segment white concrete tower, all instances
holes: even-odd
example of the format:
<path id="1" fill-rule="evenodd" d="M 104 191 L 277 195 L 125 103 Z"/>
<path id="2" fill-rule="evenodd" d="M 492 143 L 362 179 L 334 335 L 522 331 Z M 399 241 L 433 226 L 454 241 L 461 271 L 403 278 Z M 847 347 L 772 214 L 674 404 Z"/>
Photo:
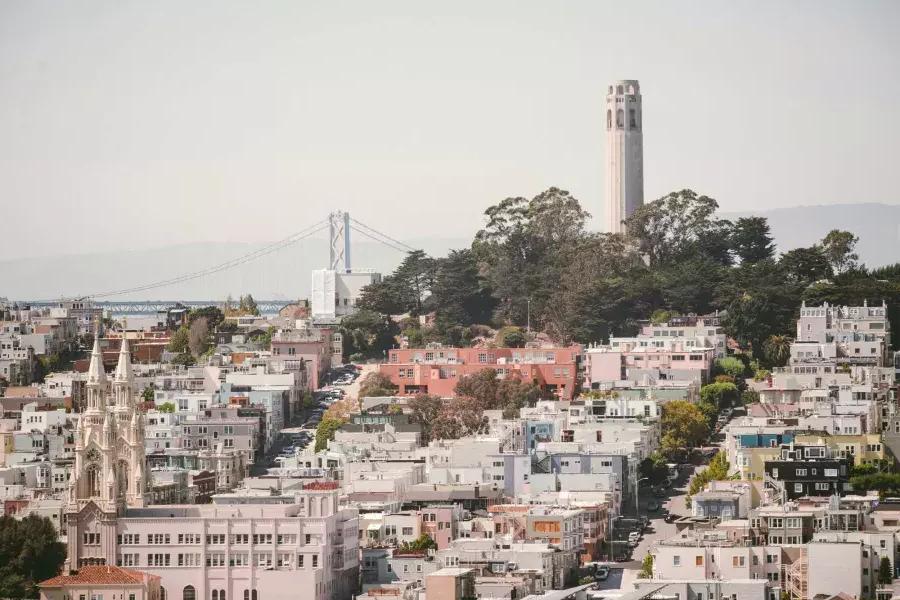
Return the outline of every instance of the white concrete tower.
<path id="1" fill-rule="evenodd" d="M 644 200 L 643 183 L 642 103 L 639 85 L 637 80 L 620 80 L 609 86 L 606 101 L 606 127 L 607 131 L 606 154 L 606 194 L 603 224 L 603 230 L 612 233 L 624 232 L 623 221 L 642 205 Z"/>

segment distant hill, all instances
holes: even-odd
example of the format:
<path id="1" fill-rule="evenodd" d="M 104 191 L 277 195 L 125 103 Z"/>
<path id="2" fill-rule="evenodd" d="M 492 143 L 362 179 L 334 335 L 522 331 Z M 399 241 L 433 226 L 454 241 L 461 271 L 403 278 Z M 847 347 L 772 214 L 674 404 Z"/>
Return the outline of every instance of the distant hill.
<path id="1" fill-rule="evenodd" d="M 874 203 L 814 206 L 804 206 L 752 212 L 722 214 L 726 218 L 733 219 L 751 214 L 767 218 L 774 238 L 780 251 L 811 245 L 819 241 L 832 229 L 848 230 L 860 238 L 857 249 L 861 261 L 870 267 L 876 267 L 900 261 L 900 206 Z"/>
<path id="2" fill-rule="evenodd" d="M 191 244 L 143 250 L 0 261 L 0 296 L 15 299 L 48 299 L 94 293 L 153 282 L 196 271 L 233 259 L 257 249 L 262 245 L 220 242 Z M 845 229 L 859 236 L 858 253 L 870 268 L 900 261 L 900 206 L 869 203 L 785 208 L 767 211 L 723 214 L 731 219 L 752 214 L 767 217 L 780 251 L 816 243 L 832 228 Z M 311 270 L 324 267 L 327 261 L 327 241 L 310 237 L 296 245 L 235 269 L 175 286 L 121 296 L 115 299 L 217 299 L 249 292 L 259 299 L 290 299 L 308 296 Z M 375 269 L 383 273 L 390 273 L 402 259 L 402 253 L 356 236 L 353 246 L 352 262 L 355 267 Z M 436 256 L 444 256 L 449 249 L 467 247 L 471 239 L 435 237 L 403 240 L 408 244 L 419 247 Z"/>

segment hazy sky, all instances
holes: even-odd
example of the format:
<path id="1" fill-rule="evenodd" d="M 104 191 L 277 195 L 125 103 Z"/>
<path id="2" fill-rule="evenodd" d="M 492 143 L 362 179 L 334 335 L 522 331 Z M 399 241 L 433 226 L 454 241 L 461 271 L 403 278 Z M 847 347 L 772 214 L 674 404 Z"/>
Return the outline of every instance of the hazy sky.
<path id="1" fill-rule="evenodd" d="M 485 207 L 509 195 L 531 196 L 552 184 L 572 191 L 595 216 L 601 215 L 605 86 L 616 78 L 639 78 L 644 98 L 645 188 L 648 200 L 686 186 L 713 196 L 729 211 L 809 204 L 872 201 L 898 203 L 897 162 L 900 151 L 900 2 L 581 2 L 515 1 L 377 2 L 69 1 L 1 0 L 0 5 L 0 221 L 4 222 L 0 258 L 147 247 L 201 240 L 253 242 L 281 238 L 342 207 L 362 221 L 402 239 L 430 236 L 466 236 L 478 228 Z"/>

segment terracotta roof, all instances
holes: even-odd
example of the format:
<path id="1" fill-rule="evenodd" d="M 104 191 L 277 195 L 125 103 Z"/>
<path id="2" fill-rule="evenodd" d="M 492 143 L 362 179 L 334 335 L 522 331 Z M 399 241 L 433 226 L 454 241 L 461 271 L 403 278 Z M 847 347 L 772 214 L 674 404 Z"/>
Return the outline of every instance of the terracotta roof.
<path id="1" fill-rule="evenodd" d="M 329 490 L 338 489 L 340 483 L 333 481 L 316 481 L 305 484 L 302 489 L 309 490 Z"/>
<path id="2" fill-rule="evenodd" d="M 85 584 L 104 585 L 130 584 L 135 585 L 142 584 L 147 577 L 158 577 L 144 572 L 113 566 L 95 566 L 83 566 L 75 574 L 57 576 L 40 583 L 39 587 L 60 587 L 68 585 L 81 585 Z"/>

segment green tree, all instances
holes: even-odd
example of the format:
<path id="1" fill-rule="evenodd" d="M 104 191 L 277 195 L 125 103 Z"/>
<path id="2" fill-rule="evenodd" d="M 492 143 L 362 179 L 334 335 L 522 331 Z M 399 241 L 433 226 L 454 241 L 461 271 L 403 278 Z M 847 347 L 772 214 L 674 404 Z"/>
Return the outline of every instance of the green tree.
<path id="1" fill-rule="evenodd" d="M 669 471 L 666 459 L 660 452 L 655 452 L 643 460 L 639 465 L 639 469 L 640 477 L 649 479 L 650 483 L 655 485 L 664 482 L 667 478 Z"/>
<path id="2" fill-rule="evenodd" d="M 486 210 L 487 224 L 476 235 L 472 248 L 478 261 L 480 270 L 487 278 L 489 286 L 498 302 L 495 311 L 496 321 L 525 326 L 530 303 L 532 324 L 542 323 L 544 311 L 555 296 L 559 270 L 563 267 L 562 260 L 568 249 L 583 238 L 586 220 L 589 215 L 569 192 L 556 188 L 551 188 L 530 199 L 519 197 L 506 199 Z"/>
<path id="3" fill-rule="evenodd" d="M 59 535 L 49 519 L 31 514 L 20 521 L 10 516 L 0 517 L 0 598 L 37 598 L 39 594 L 38 583 L 55 576 L 59 573 L 66 556 L 66 548 L 59 540 Z"/>
<path id="4" fill-rule="evenodd" d="M 715 369 L 717 373 L 721 373 L 730 376 L 735 382 L 743 378 L 746 368 L 744 362 L 735 357 L 723 357 L 715 361 Z"/>
<path id="5" fill-rule="evenodd" d="M 707 468 L 699 472 L 692 478 L 688 488 L 688 493 L 686 497 L 686 504 L 690 507 L 691 498 L 705 488 L 707 484 L 712 481 L 729 479 L 730 466 L 724 452 L 718 452 L 711 460 Z"/>
<path id="6" fill-rule="evenodd" d="M 411 411 L 411 416 L 412 420 L 420 425 L 422 433 L 422 440 L 423 444 L 428 444 L 433 438 L 433 433 L 436 425 L 443 413 L 445 402 L 439 397 L 434 395 L 420 394 L 409 400 L 408 405 Z"/>
<path id="7" fill-rule="evenodd" d="M 882 556 L 880 560 L 878 574 L 878 584 L 883 586 L 890 585 L 894 580 L 892 566 L 890 558 L 886 556 Z"/>
<path id="8" fill-rule="evenodd" d="M 816 281 L 830 277 L 832 273 L 828 258 L 820 246 L 816 245 L 811 247 L 793 249 L 786 252 L 779 258 L 778 265 L 789 281 L 806 285 Z"/>
<path id="9" fill-rule="evenodd" d="M 738 219 L 733 226 L 730 238 L 732 250 L 741 263 L 754 263 L 773 258 L 775 250 L 767 219 L 762 217 L 747 217 Z"/>
<path id="10" fill-rule="evenodd" d="M 728 304 L 722 323 L 726 334 L 733 338 L 744 348 L 752 349 L 755 356 L 762 351 L 764 341 L 773 335 L 782 334 L 789 329 L 794 308 L 776 303 L 773 297 L 767 294 L 756 294 L 746 293 Z"/>
<path id="11" fill-rule="evenodd" d="M 627 236 L 638 246 L 640 254 L 646 257 L 651 267 L 669 263 L 676 263 L 688 256 L 702 254 L 714 259 L 719 264 L 728 265 L 731 261 L 728 247 L 730 222 L 714 217 L 719 204 L 713 199 L 685 188 L 639 207 L 626 221 Z"/>
<path id="12" fill-rule="evenodd" d="M 709 431 L 706 417 L 696 405 L 688 401 L 682 400 L 675 400 L 662 405 L 661 428 L 664 433 L 661 442 L 661 453 L 668 458 L 681 456 L 684 452 L 700 445 L 707 436 Z"/>
<path id="13" fill-rule="evenodd" d="M 257 304 L 251 294 L 248 293 L 246 296 L 240 296 L 238 309 L 242 314 L 246 315 L 259 316 L 259 310 Z"/>
<path id="14" fill-rule="evenodd" d="M 638 578 L 645 579 L 649 579 L 653 577 L 653 556 L 649 553 L 642 559 L 641 568 L 638 574 Z"/>
<path id="15" fill-rule="evenodd" d="M 835 229 L 830 231 L 825 237 L 822 242 L 822 249 L 827 260 L 832 270 L 837 274 L 843 273 L 857 266 L 858 254 L 855 253 L 855 247 L 858 241 L 858 237 L 849 232 Z"/>
<path id="16" fill-rule="evenodd" d="M 426 533 L 422 533 L 418 538 L 411 542 L 403 542 L 400 546 L 400 551 L 426 551 L 432 549 L 437 549 L 437 545 L 433 539 Z"/>
<path id="17" fill-rule="evenodd" d="M 788 361 L 790 357 L 790 350 L 792 339 L 786 335 L 772 335 L 767 338 L 763 344 L 763 353 L 766 360 L 770 366 L 777 367 L 784 366 Z"/>
<path id="18" fill-rule="evenodd" d="M 193 366 L 196 362 L 196 361 L 190 352 L 182 352 L 174 357 L 170 362 L 175 365 L 186 366 Z"/>
<path id="19" fill-rule="evenodd" d="M 476 323 L 489 323 L 494 303 L 485 281 L 481 277 L 473 252 L 469 250 L 451 250 L 447 257 L 438 261 L 435 280 L 428 303 L 434 308 L 436 325 L 440 333 L 445 336 L 453 326 L 466 326 Z"/>
<path id="20" fill-rule="evenodd" d="M 224 325 L 224 313 L 219 307 L 213 306 L 190 309 L 188 316 L 188 323 L 191 324 L 197 319 L 202 318 L 206 320 L 209 331 L 221 330 L 219 326 Z M 227 325 L 233 326 L 235 331 L 237 330 L 237 323 L 233 321 Z"/>
<path id="21" fill-rule="evenodd" d="M 336 417 L 326 414 L 320 422 L 316 430 L 315 443 L 314 451 L 318 452 L 328 447 L 328 442 L 334 439 L 335 433 L 341 426 L 347 422 L 347 418 L 342 418 Z"/>
<path id="22" fill-rule="evenodd" d="M 740 393 L 737 386 L 733 383 L 725 382 L 718 382 L 705 385 L 701 389 L 701 403 L 707 403 L 718 409 L 726 408 L 738 404 L 740 397 Z"/>
<path id="23" fill-rule="evenodd" d="M 155 384 L 151 383 L 142 390 L 141 396 L 143 402 L 152 403 L 155 398 Z"/>
<path id="24" fill-rule="evenodd" d="M 374 371 L 367 374 L 360 383 L 360 388 L 358 394 L 358 398 L 391 396 L 397 393 L 397 387 L 392 382 L 390 378 L 377 371 Z"/>
<path id="25" fill-rule="evenodd" d="M 385 352 L 396 345 L 396 336 L 398 332 L 398 326 L 390 317 L 368 310 L 359 310 L 354 314 L 344 317 L 340 326 L 343 337 L 343 345 L 344 361 L 355 355 L 365 358 L 384 359 Z"/>
<path id="26" fill-rule="evenodd" d="M 506 348 L 521 348 L 525 346 L 527 340 L 526 339 L 525 332 L 520 327 L 512 326 L 505 326 L 497 334 L 497 340 L 498 346 Z"/>
<path id="27" fill-rule="evenodd" d="M 164 413 L 173 413 L 176 411 L 176 407 L 174 403 L 170 402 L 166 402 L 156 407 L 158 411 Z"/>
<path id="28" fill-rule="evenodd" d="M 181 326 L 171 337 L 167 346 L 167 350 L 180 354 L 189 351 L 190 334 L 188 326 Z"/>

